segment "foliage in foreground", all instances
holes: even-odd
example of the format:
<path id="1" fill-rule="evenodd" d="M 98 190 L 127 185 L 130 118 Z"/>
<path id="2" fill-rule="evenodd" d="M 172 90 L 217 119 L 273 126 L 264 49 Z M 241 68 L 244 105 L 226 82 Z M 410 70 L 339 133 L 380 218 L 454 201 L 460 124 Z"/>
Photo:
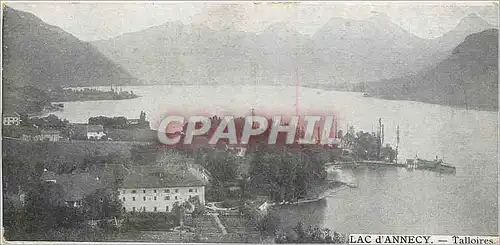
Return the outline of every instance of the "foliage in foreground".
<path id="1" fill-rule="evenodd" d="M 298 225 L 294 227 L 292 232 L 281 232 L 276 235 L 275 239 L 275 243 L 346 243 L 346 237 L 342 235 L 327 228 L 322 228 L 314 227 L 304 228 L 300 222 Z"/>

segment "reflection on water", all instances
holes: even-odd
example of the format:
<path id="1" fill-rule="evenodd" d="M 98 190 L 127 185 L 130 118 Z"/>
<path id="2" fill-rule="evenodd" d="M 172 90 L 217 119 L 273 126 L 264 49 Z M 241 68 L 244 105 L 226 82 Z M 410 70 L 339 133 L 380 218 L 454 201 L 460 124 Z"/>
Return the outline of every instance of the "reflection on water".
<path id="1" fill-rule="evenodd" d="M 321 226 L 329 228 L 339 232 L 414 234 L 496 234 L 497 224 L 496 216 L 497 208 L 494 198 L 484 197 L 474 200 L 478 195 L 471 192 L 478 191 L 476 186 L 454 176 L 424 171 L 415 171 L 411 172 L 401 168 L 389 167 L 383 168 L 361 167 L 353 170 L 359 183 L 359 188 L 342 189 L 333 196 L 321 202 L 294 207 L 292 206 L 283 207 L 281 211 L 281 217 L 289 217 L 281 221 L 289 226 L 300 221 L 306 225 Z"/>

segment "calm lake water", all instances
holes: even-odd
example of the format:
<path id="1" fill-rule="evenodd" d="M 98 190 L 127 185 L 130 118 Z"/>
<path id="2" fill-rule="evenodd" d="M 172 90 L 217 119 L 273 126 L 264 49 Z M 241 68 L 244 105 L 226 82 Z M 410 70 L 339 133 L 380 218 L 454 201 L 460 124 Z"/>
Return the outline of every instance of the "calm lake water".
<path id="1" fill-rule="evenodd" d="M 330 228 L 340 232 L 402 234 L 430 234 L 491 235 L 498 234 L 498 113 L 494 112 L 469 110 L 409 101 L 391 101 L 362 97 L 361 94 L 305 88 L 298 89 L 299 99 L 295 87 L 249 86 L 142 86 L 138 87 L 122 87 L 127 91 L 132 90 L 141 97 L 132 100 L 75 102 L 66 102 L 64 111 L 52 113 L 73 122 L 86 122 L 90 116 L 124 116 L 130 118 L 138 118 L 141 110 L 145 111 L 154 128 L 162 117 L 168 114 L 193 115 L 199 113 L 242 116 L 250 114 L 250 108 L 255 108 L 256 114 L 292 115 L 298 109 L 299 115 L 332 113 L 338 117 L 340 130 L 352 124 L 358 130 L 371 131 L 380 116 L 385 126 L 385 143 L 395 144 L 397 125 L 401 128 L 400 159 L 417 157 L 432 159 L 437 155 L 458 168 L 454 176 L 421 171 L 407 172 L 403 169 L 391 168 L 371 170 L 364 168 L 353 170 L 360 187 L 340 190 L 333 196 L 319 202 L 283 207 L 281 212 L 284 225 L 292 225 L 300 220 L 308 225 L 317 225 Z"/>

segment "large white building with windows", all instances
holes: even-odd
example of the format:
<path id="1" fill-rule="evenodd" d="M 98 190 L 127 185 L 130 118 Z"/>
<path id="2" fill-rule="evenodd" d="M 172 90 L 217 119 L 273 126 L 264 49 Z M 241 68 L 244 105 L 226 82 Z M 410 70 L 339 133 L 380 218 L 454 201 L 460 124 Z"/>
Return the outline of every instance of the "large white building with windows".
<path id="1" fill-rule="evenodd" d="M 203 206 L 205 203 L 205 188 L 206 182 L 191 172 L 187 167 L 173 166 L 162 168 L 146 166 L 145 167 L 133 170 L 126 176 L 123 182 L 122 187 L 118 189 L 123 208 L 125 212 L 170 212 L 177 201 L 180 204 L 193 199 L 191 198 L 197 198 Z"/>

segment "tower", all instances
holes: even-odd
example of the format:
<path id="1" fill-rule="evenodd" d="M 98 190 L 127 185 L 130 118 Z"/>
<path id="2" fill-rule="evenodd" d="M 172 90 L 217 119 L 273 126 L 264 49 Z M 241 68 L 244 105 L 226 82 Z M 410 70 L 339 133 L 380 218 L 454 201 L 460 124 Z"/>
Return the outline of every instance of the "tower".
<path id="1" fill-rule="evenodd" d="M 144 122 L 147 120 L 145 119 L 146 115 L 145 112 L 141 111 L 139 120 L 140 122 Z"/>

